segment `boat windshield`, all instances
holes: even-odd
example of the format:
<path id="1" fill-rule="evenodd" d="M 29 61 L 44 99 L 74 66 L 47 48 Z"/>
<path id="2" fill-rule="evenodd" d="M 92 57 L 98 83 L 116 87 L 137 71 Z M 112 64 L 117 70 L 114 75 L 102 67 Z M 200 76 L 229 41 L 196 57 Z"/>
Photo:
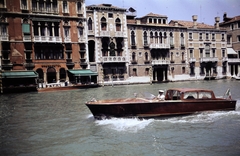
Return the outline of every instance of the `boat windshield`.
<path id="1" fill-rule="evenodd" d="M 212 97 L 212 96 L 211 92 L 202 91 L 198 92 L 197 91 L 195 92 L 185 92 L 183 98 L 184 99 L 211 99 Z"/>

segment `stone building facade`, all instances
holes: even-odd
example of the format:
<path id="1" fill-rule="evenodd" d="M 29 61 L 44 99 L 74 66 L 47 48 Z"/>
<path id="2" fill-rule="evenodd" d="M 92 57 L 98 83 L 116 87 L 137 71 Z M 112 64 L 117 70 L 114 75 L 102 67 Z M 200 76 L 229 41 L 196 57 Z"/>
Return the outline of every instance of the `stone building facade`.
<path id="1" fill-rule="evenodd" d="M 127 30 L 126 9 L 121 8 L 113 6 L 110 4 L 101 4 L 99 5 L 95 5 L 87 6 L 87 15 L 88 37 L 89 54 L 90 58 L 89 63 L 91 69 L 96 69 L 99 74 L 99 83 L 103 83 L 105 81 L 120 81 L 128 79 L 128 70 L 129 58 L 127 45 L 128 37 Z"/>
<path id="2" fill-rule="evenodd" d="M 231 76 L 239 76 L 240 74 L 240 16 L 231 17 L 227 17 L 227 13 L 224 13 L 223 18 L 223 22 L 220 23 L 220 27 L 225 28 L 227 31 L 227 50 L 228 60 L 229 72 Z"/>

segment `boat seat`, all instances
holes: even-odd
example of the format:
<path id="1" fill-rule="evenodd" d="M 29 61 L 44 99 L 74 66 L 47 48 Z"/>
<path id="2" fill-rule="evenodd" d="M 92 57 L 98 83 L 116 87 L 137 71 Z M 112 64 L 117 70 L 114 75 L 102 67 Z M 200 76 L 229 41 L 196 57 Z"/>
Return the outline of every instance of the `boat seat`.
<path id="1" fill-rule="evenodd" d="M 196 99 L 192 96 L 189 96 L 185 99 Z"/>

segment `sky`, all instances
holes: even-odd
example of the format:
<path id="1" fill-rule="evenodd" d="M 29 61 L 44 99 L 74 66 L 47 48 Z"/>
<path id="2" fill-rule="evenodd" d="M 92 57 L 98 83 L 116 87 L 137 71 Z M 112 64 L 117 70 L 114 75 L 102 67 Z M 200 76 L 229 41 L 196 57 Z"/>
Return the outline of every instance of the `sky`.
<path id="1" fill-rule="evenodd" d="M 223 20 L 223 15 L 225 11 L 228 17 L 232 17 L 240 15 L 240 0 L 85 0 L 86 6 L 91 5 L 96 5 L 105 3 L 110 4 L 117 7 L 129 9 L 130 7 L 134 8 L 137 12 L 137 17 L 142 17 L 152 12 L 152 13 L 162 15 L 166 15 L 168 18 L 168 23 L 172 20 L 177 20 L 192 21 L 192 15 L 197 15 L 198 17 L 197 22 L 212 25 L 214 25 L 215 21 L 215 17 L 220 17 L 220 22 L 224 21 Z"/>

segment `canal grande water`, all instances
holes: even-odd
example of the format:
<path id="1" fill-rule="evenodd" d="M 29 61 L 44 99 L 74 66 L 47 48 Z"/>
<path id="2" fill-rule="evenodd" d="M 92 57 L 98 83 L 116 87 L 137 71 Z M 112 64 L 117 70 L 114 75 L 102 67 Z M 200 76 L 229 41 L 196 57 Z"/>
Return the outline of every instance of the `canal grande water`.
<path id="1" fill-rule="evenodd" d="M 159 156 L 182 155 L 201 155 L 234 156 L 240 155 L 240 81 L 230 80 L 219 80 L 215 81 L 176 82 L 172 83 L 131 85 L 113 86 L 108 86 L 97 88 L 75 90 L 56 92 L 9 94 L 0 95 L 0 124 L 1 138 L 0 155 L 38 156 L 37 155 L 52 156 L 114 156 L 118 155 L 125 156 Z M 133 119 L 119 119 L 95 120 L 88 109 L 83 103 L 92 98 L 100 99 L 126 97 L 133 97 L 134 93 L 142 94 L 146 92 L 152 93 L 156 95 L 159 89 L 167 89 L 172 87 L 188 87 L 192 88 L 199 87 L 213 90 L 217 96 L 223 96 L 227 88 L 230 88 L 233 98 L 238 100 L 236 111 L 207 112 L 195 114 L 188 116 L 163 119 L 148 119 L 143 120 Z"/>

